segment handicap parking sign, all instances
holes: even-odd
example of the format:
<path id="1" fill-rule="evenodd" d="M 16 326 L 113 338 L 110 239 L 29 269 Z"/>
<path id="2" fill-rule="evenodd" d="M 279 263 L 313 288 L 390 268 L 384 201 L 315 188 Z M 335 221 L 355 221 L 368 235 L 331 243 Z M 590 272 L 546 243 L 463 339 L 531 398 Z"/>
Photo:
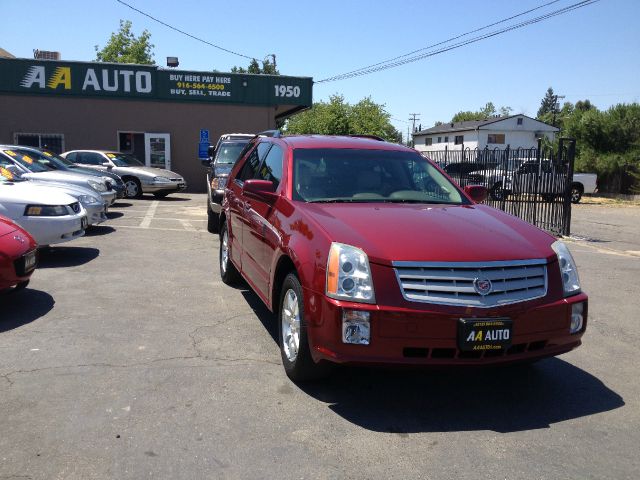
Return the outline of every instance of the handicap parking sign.
<path id="1" fill-rule="evenodd" d="M 200 132 L 200 143 L 209 143 L 209 130 L 203 129 L 201 129 Z"/>

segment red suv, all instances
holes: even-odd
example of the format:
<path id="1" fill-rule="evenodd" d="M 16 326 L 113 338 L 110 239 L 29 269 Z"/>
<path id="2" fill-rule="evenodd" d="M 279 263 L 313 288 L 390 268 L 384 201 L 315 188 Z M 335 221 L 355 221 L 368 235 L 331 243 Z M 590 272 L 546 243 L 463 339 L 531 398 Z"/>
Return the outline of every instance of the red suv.
<path id="1" fill-rule="evenodd" d="M 220 269 L 223 282 L 230 284 L 243 277 L 272 312 L 277 313 L 282 360 L 288 376 L 298 382 L 323 375 L 332 363 L 436 365 L 480 365 L 532 360 L 564 353 L 580 345 L 587 321 L 587 297 L 581 290 L 576 266 L 566 246 L 547 233 L 511 215 L 479 203 L 486 198 L 486 188 L 472 185 L 461 190 L 441 169 L 412 149 L 370 138 L 319 136 L 281 136 L 276 130 L 254 137 L 230 173 L 220 218 Z"/>

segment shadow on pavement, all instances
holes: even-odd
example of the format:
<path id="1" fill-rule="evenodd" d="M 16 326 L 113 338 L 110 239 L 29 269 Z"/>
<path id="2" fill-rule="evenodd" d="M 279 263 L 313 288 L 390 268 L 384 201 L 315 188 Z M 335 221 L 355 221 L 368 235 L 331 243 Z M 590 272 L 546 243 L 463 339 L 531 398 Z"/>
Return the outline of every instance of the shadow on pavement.
<path id="1" fill-rule="evenodd" d="M 119 218 L 124 216 L 124 213 L 120 212 L 109 211 L 107 214 L 107 218 L 110 219 L 114 219 Z"/>
<path id="2" fill-rule="evenodd" d="M 240 287 L 241 292 L 247 303 L 254 312 L 267 332 L 276 344 L 278 344 L 278 330 L 275 316 L 271 313 L 257 295 L 253 291 L 249 290 L 247 284 L 245 283 Z"/>
<path id="3" fill-rule="evenodd" d="M 0 296 L 0 333 L 15 329 L 32 322 L 48 313 L 53 307 L 55 302 L 52 296 L 44 292 L 27 288 L 23 290 L 15 293 Z"/>
<path id="4" fill-rule="evenodd" d="M 169 196 L 158 198 L 152 195 L 145 195 L 141 198 L 144 200 L 157 200 L 163 202 L 173 202 L 190 201 L 191 199 L 189 198 L 172 196 L 172 194 L 169 194 Z"/>
<path id="5" fill-rule="evenodd" d="M 105 235 L 117 231 L 114 227 L 103 225 L 97 226 L 92 226 L 88 228 L 85 232 L 85 236 L 89 237 Z"/>
<path id="6" fill-rule="evenodd" d="M 58 247 L 51 247 L 43 249 L 39 252 L 39 259 L 38 268 L 46 268 L 69 267 L 83 265 L 98 257 L 100 253 L 100 249 L 88 247 L 69 247 L 62 246 Z"/>
<path id="7" fill-rule="evenodd" d="M 133 205 L 132 203 L 116 201 L 116 202 L 112 204 L 109 208 L 113 208 L 130 207 Z"/>
<path id="8" fill-rule="evenodd" d="M 402 435 L 418 432 L 437 432 L 490 430 L 501 433 L 546 428 L 555 423 L 621 408 L 625 404 L 622 397 L 607 387 L 597 378 L 564 360 L 553 358 L 534 364 L 494 368 L 481 368 L 438 370 L 387 370 L 371 368 L 338 368 L 332 377 L 320 383 L 301 385 L 302 390 L 312 397 L 328 404 L 330 409 L 348 421 L 371 431 L 396 433 Z"/>

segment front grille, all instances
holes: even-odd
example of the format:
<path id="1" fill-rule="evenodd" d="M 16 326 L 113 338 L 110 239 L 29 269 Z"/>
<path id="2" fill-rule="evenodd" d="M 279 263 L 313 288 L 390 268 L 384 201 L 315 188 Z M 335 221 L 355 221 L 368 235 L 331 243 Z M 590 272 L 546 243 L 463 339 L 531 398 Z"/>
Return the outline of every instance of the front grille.
<path id="1" fill-rule="evenodd" d="M 181 178 L 171 178 L 169 179 L 173 182 L 182 182 L 185 181 Z"/>
<path id="2" fill-rule="evenodd" d="M 547 289 L 547 276 L 546 261 L 542 259 L 530 260 L 468 263 L 458 262 L 447 263 L 439 262 L 392 262 L 404 298 L 409 301 L 460 306 L 468 306 L 485 308 L 531 300 L 546 295 Z M 486 279 L 491 283 L 490 293 L 480 294 L 478 284 L 486 286 Z"/>
<path id="3" fill-rule="evenodd" d="M 79 213 L 81 208 L 79 203 L 77 202 L 73 203 L 68 206 L 72 209 L 73 212 L 78 213 Z"/>

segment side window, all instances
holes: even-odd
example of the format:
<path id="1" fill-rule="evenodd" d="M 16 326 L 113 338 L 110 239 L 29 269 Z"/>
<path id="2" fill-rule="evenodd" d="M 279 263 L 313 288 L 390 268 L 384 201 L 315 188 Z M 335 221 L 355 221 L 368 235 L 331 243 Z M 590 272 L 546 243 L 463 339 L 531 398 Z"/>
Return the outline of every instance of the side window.
<path id="1" fill-rule="evenodd" d="M 262 160 L 269 149 L 271 145 L 268 143 L 260 143 L 250 154 L 238 175 L 237 175 L 236 179 L 242 182 L 248 179 L 252 179 L 257 177 L 258 169 Z"/>
<path id="2" fill-rule="evenodd" d="M 75 152 L 70 152 L 72 153 L 67 154 L 65 158 L 70 161 L 75 163 L 77 160 L 77 153 Z"/>
<path id="3" fill-rule="evenodd" d="M 101 165 L 103 161 L 101 155 L 93 152 L 77 152 L 77 162 L 79 163 L 93 165 Z"/>
<path id="4" fill-rule="evenodd" d="M 277 145 L 273 145 L 269 151 L 258 173 L 258 178 L 265 180 L 272 181 L 277 189 L 282 177 L 283 165 L 283 150 Z"/>

